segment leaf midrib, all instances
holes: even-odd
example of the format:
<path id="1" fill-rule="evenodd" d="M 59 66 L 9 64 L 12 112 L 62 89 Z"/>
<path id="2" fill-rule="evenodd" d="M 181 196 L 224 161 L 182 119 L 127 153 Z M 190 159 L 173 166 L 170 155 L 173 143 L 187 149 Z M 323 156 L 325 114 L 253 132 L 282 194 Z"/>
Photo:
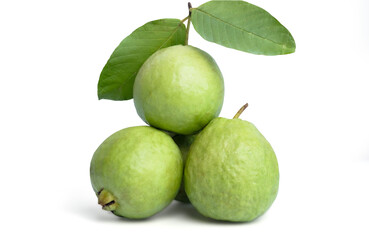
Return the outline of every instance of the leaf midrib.
<path id="1" fill-rule="evenodd" d="M 175 30 L 163 44 L 158 48 L 155 52 L 162 48 L 169 40 L 170 39 L 172 38 L 174 34 L 178 31 L 181 26 L 182 22 L 180 22 L 175 29 Z"/>
<path id="2" fill-rule="evenodd" d="M 196 10 L 217 20 L 224 23 L 225 24 L 230 25 L 230 26 L 240 30 L 243 32 L 248 33 L 246 34 L 252 35 L 259 38 L 277 45 L 282 46 L 288 48 L 286 45 L 278 43 L 270 39 L 268 39 L 259 35 L 256 34 L 248 31 L 230 23 L 225 21 L 220 18 L 216 17 L 213 15 L 198 8 L 193 8 L 193 10 Z"/>

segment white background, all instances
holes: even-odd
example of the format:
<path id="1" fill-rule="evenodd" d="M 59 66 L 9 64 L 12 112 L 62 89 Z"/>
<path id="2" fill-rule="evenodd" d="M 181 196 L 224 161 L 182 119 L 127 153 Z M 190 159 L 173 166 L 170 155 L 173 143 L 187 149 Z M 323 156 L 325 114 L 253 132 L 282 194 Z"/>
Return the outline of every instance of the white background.
<path id="1" fill-rule="evenodd" d="M 291 31 L 297 44 L 296 53 L 290 55 L 273 57 L 257 56 L 229 49 L 205 41 L 191 27 L 190 44 L 205 50 L 214 57 L 223 72 L 226 90 L 225 100 L 221 116 L 232 117 L 241 105 L 248 101 L 249 107 L 241 118 L 253 122 L 274 147 L 280 166 L 280 188 L 278 197 L 268 212 L 254 222 L 240 224 L 216 222 L 202 217 L 191 207 L 174 202 L 166 210 L 147 220 L 133 221 L 120 218 L 101 210 L 90 185 L 89 166 L 93 152 L 106 137 L 119 129 L 144 124 L 136 114 L 132 101 L 117 102 L 97 99 L 97 84 L 100 72 L 112 52 L 122 39 L 138 27 L 149 21 L 161 18 L 184 18 L 187 14 L 187 1 L 160 0 L 150 1 L 0 1 L 0 38 L 1 122 L 0 126 L 1 160 L 0 175 L 1 235 L 9 239 L 145 239 L 217 239 L 232 238 L 255 239 L 369 239 L 369 191 L 369 2 L 364 0 L 337 1 L 254 0 L 253 3 L 267 10 Z M 192 4 L 195 8 L 206 1 L 193 0 Z"/>

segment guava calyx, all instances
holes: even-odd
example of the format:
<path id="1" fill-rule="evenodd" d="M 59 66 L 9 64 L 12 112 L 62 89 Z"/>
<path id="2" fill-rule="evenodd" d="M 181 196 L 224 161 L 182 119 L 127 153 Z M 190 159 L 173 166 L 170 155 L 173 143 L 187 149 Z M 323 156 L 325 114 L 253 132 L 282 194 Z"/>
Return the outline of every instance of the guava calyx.
<path id="1" fill-rule="evenodd" d="M 114 211 L 117 207 L 118 205 L 114 196 L 108 191 L 104 189 L 101 189 L 98 193 L 98 204 L 100 204 L 104 210 L 109 211 Z"/>

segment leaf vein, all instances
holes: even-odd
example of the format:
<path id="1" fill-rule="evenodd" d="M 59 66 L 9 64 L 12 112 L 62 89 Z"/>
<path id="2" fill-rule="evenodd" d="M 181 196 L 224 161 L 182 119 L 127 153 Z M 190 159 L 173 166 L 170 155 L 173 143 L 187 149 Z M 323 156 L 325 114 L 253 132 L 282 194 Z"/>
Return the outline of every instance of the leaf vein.
<path id="1" fill-rule="evenodd" d="M 213 15 L 198 8 L 197 8 L 193 10 L 196 10 L 204 14 L 204 15 L 208 15 L 210 17 L 214 18 L 214 19 L 232 27 L 238 29 L 243 32 L 254 36 L 264 40 L 280 46 L 284 46 L 286 45 L 278 43 L 270 39 L 268 39 L 252 32 L 250 32 L 246 30 L 235 25 L 225 21 L 220 18 L 216 17 Z"/>

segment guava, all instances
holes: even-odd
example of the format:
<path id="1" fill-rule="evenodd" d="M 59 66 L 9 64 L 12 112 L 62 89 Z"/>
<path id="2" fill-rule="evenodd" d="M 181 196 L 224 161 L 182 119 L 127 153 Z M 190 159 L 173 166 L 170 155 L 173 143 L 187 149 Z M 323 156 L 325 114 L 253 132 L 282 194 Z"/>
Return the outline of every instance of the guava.
<path id="1" fill-rule="evenodd" d="M 140 126 L 123 129 L 113 134 L 102 143 L 95 152 L 92 159 L 90 169 L 90 176 L 93 189 L 97 195 L 99 204 L 106 210 L 111 211 L 116 215 L 128 218 L 137 219 L 147 218 L 157 213 L 166 207 L 175 197 L 180 187 L 183 171 L 183 164 L 180 150 L 171 137 L 161 131 L 148 126 Z"/>
<path id="2" fill-rule="evenodd" d="M 196 135 L 177 135 L 173 137 L 173 139 L 178 146 L 181 152 L 184 166 L 187 158 L 190 147 L 195 139 L 196 137 Z M 184 188 L 184 179 L 182 179 L 182 182 L 178 193 L 175 199 L 184 203 L 190 203 Z"/>
<path id="3" fill-rule="evenodd" d="M 213 58 L 205 52 L 192 46 L 187 46 L 177 45 L 159 50 L 147 59 L 140 69 L 135 79 L 133 93 L 134 102 L 138 115 L 147 123 L 154 127 L 184 135 L 190 135 L 200 130 L 210 122 L 214 118 L 218 116 L 222 108 L 224 95 L 224 86 L 222 74 Z"/>
<path id="4" fill-rule="evenodd" d="M 218 117 L 211 121 L 198 135 L 192 145 L 186 161 L 184 178 L 185 184 L 185 190 L 193 206 L 203 215 L 218 220 L 238 222 L 251 221 L 263 214 L 271 206 L 277 195 L 279 184 L 279 174 L 277 158 L 270 144 L 252 123 L 237 118 L 233 119 L 227 119 Z"/>

